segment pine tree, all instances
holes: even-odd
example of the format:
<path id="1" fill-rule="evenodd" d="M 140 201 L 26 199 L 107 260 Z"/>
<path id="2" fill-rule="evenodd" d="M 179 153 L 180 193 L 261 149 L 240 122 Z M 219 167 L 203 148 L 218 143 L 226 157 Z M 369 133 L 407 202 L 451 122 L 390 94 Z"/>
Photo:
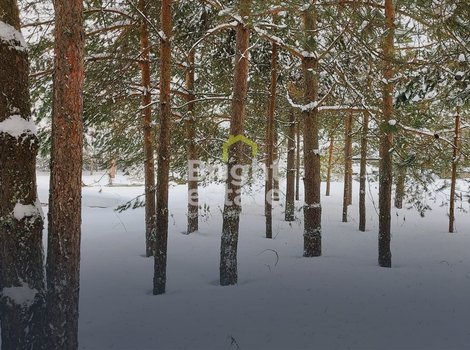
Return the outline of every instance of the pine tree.
<path id="1" fill-rule="evenodd" d="M 78 0 L 68 1 L 58 0 L 54 2 L 55 14 L 55 41 L 54 80 L 53 89 L 54 93 L 52 125 L 51 171 L 48 221 L 47 286 L 47 304 L 46 313 L 49 337 L 47 349 L 78 349 L 79 289 L 80 261 L 81 221 L 82 148 L 83 144 L 83 104 L 84 58 L 83 1 Z"/>
<path id="2" fill-rule="evenodd" d="M 392 153 L 393 135 L 390 129 L 390 123 L 393 118 L 393 100 L 394 84 L 392 80 L 394 73 L 394 63 L 395 15 L 395 8 L 393 0 L 385 0 L 385 34 L 383 44 L 384 67 L 383 74 L 384 79 L 383 94 L 383 114 L 381 122 L 380 151 L 380 162 L 379 169 L 380 173 L 379 186 L 379 254 L 378 260 L 381 267 L 391 267 L 391 252 L 390 248 L 391 232 L 391 212 L 392 178 Z"/>
<path id="3" fill-rule="evenodd" d="M 304 101 L 305 107 L 302 114 L 303 119 L 304 147 L 304 188 L 305 194 L 304 217 L 304 251 L 303 255 L 307 257 L 321 256 L 321 219 L 320 186 L 321 182 L 320 175 L 320 158 L 318 134 L 319 122 L 319 117 L 318 108 L 316 107 L 318 95 L 318 61 L 315 55 L 316 43 L 315 37 L 316 25 L 317 20 L 316 15 L 315 2 L 312 3 L 303 12 L 305 43 L 305 53 L 302 58 L 302 63 L 304 78 Z"/>
<path id="4" fill-rule="evenodd" d="M 225 203 L 223 213 L 223 220 L 220 257 L 220 284 L 224 286 L 236 284 L 238 279 L 237 266 L 237 255 L 239 228 L 239 223 L 241 207 L 241 188 L 239 180 L 234 177 L 235 172 L 238 177 L 241 177 L 242 151 L 242 143 L 238 142 L 229 149 L 228 158 Z M 239 12 L 240 20 L 236 27 L 236 47 L 233 86 L 232 113 L 230 123 L 230 135 L 234 136 L 243 135 L 244 131 L 244 124 L 248 83 L 249 53 L 250 30 L 246 22 L 249 18 L 250 14 L 251 0 L 240 0 L 239 5 Z"/>
<path id="5" fill-rule="evenodd" d="M 155 231 L 156 220 L 155 219 L 156 209 L 155 176 L 154 153 L 154 129 L 152 121 L 152 115 L 151 106 L 152 100 L 151 91 L 150 40 L 147 12 L 147 0 L 139 0 L 139 9 L 141 13 L 140 24 L 140 39 L 141 55 L 140 59 L 141 77 L 143 92 L 142 98 L 143 114 L 143 130 L 144 166 L 145 188 L 145 211 L 146 233 L 146 257 L 153 256 L 155 248 L 154 240 L 151 233 Z"/>
<path id="6" fill-rule="evenodd" d="M 165 293 L 166 283 L 167 248 L 168 236 L 168 203 L 169 177 L 171 153 L 170 145 L 171 137 L 171 53 L 172 27 L 172 0 L 162 0 L 161 5 L 161 21 L 160 66 L 160 126 L 158 158 L 156 216 L 157 223 L 156 226 L 155 239 L 156 243 L 154 271 L 154 286 L 153 293 L 156 295 Z"/>
<path id="7" fill-rule="evenodd" d="M 37 196 L 36 181 L 36 156 L 38 149 L 38 140 L 35 133 L 36 128 L 31 118 L 31 106 L 29 94 L 29 71 L 27 47 L 20 31 L 20 20 L 16 0 L 0 0 L 0 7 L 0 181 L 0 313 L 2 350 L 15 350 L 40 349 L 43 329 L 44 285 L 42 235 L 43 225 L 42 210 Z M 17 299 L 18 295 L 28 296 L 25 300 Z"/>

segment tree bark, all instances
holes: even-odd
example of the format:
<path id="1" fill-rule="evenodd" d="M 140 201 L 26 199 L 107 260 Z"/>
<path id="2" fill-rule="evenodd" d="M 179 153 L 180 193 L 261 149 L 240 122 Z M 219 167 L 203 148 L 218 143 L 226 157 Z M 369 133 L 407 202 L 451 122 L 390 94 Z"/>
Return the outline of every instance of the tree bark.
<path id="1" fill-rule="evenodd" d="M 304 126 L 304 189 L 305 193 L 304 218 L 304 251 L 303 255 L 307 257 L 321 256 L 321 214 L 320 191 L 321 180 L 320 175 L 320 161 L 318 129 L 319 117 L 318 108 L 313 106 L 310 108 L 305 108 L 303 112 Z M 316 48 L 315 36 L 316 24 L 315 1 L 304 11 L 305 52 L 310 53 L 302 56 L 302 65 L 304 77 L 304 101 L 305 105 L 309 106 L 317 101 L 318 93 L 318 61 L 312 54 Z"/>
<path id="2" fill-rule="evenodd" d="M 296 173 L 295 164 L 296 140 L 295 141 L 296 133 L 296 119 L 295 112 L 292 107 L 289 112 L 289 121 L 287 133 L 288 141 L 287 161 L 286 188 L 286 202 L 285 217 L 285 221 L 295 221 L 295 171 Z"/>
<path id="3" fill-rule="evenodd" d="M 274 123 L 273 127 L 274 133 L 273 158 L 273 196 L 272 194 L 273 201 L 280 201 L 279 184 L 279 158 L 278 135 L 277 124 L 274 118 Z"/>
<path id="4" fill-rule="evenodd" d="M 241 177 L 242 151 L 242 142 L 238 143 L 230 147 L 228 155 L 226 191 L 223 215 L 223 220 L 220 257 L 220 284 L 223 286 L 236 284 L 238 279 L 237 266 L 237 253 L 239 229 L 239 219 L 241 208 L 241 184 L 236 177 Z M 230 126 L 230 135 L 235 136 L 242 135 L 244 131 L 244 125 L 246 102 L 248 83 L 249 59 L 249 49 L 250 31 L 247 25 L 243 22 L 238 22 L 236 29 L 236 48 L 233 85 L 232 112 Z M 250 14 L 251 0 L 241 0 L 239 4 L 239 14 L 242 19 L 248 18 Z"/>
<path id="5" fill-rule="evenodd" d="M 345 121 L 345 134 L 344 157 L 344 182 L 343 203 L 342 222 L 347 222 L 348 211 L 348 207 L 351 203 L 352 174 L 352 114 L 349 114 Z"/>
<path id="6" fill-rule="evenodd" d="M 348 118 L 350 119 L 349 122 L 348 146 L 348 155 L 349 153 L 348 162 L 348 194 L 347 192 L 348 205 L 352 205 L 353 183 L 353 166 L 352 168 L 353 161 L 352 163 L 353 151 L 352 144 L 353 140 L 352 136 L 353 130 L 353 121 L 354 123 L 352 112 L 351 113 Z"/>
<path id="7" fill-rule="evenodd" d="M 160 130 L 158 160 L 157 187 L 156 196 L 156 226 L 155 241 L 154 282 L 153 294 L 157 295 L 165 293 L 166 287 L 167 243 L 168 239 L 168 211 L 169 179 L 170 161 L 171 155 L 170 151 L 171 133 L 171 49 L 172 27 L 172 0 L 161 0 L 161 27 L 162 31 L 160 47 Z"/>
<path id="8" fill-rule="evenodd" d="M 84 39 L 83 20 L 83 2 L 79 0 L 56 0 L 54 4 L 55 12 L 55 57 L 54 64 L 52 133 L 50 193 L 48 219 L 47 291 L 47 320 L 50 333 L 48 349 L 78 349 L 79 286 L 81 223 L 81 190 L 82 168 L 83 126 Z"/>
<path id="9" fill-rule="evenodd" d="M 196 160 L 198 156 L 196 140 L 196 129 L 194 85 L 195 79 L 195 51 L 190 51 L 188 58 L 188 62 L 189 66 L 186 72 L 186 88 L 188 92 L 187 102 L 188 104 L 188 115 L 186 124 L 188 148 L 187 147 L 188 167 L 188 218 L 187 233 L 189 234 L 198 230 L 199 207 L 198 186 L 198 168 Z"/>
<path id="10" fill-rule="evenodd" d="M 152 124 L 152 114 L 151 105 L 152 101 L 151 90 L 150 47 L 149 30 L 147 22 L 147 0 L 139 0 L 139 10 L 141 11 L 140 36 L 141 58 L 140 56 L 141 81 L 144 92 L 142 98 L 143 109 L 142 112 L 143 116 L 144 156 L 144 172 L 145 194 L 145 212 L 146 234 L 146 257 L 154 256 L 155 244 L 152 234 L 155 230 L 156 226 L 156 204 L 155 177 L 154 144 L 154 132 Z"/>
<path id="11" fill-rule="evenodd" d="M 458 158 L 460 143 L 460 125 L 461 121 L 460 112 L 460 108 L 457 108 L 457 111 L 455 119 L 455 124 L 454 141 L 452 163 L 451 186 L 450 197 L 449 220 L 449 233 L 453 233 L 455 229 L 455 198 L 456 186 L 457 174 Z"/>
<path id="12" fill-rule="evenodd" d="M 391 251 L 390 247 L 391 235 L 391 204 L 393 176 L 392 175 L 392 156 L 391 151 L 393 143 L 393 135 L 390 129 L 389 121 L 392 119 L 394 111 L 393 108 L 393 100 L 394 84 L 392 80 L 394 76 L 394 65 L 393 61 L 394 57 L 395 11 L 393 0 L 385 0 L 385 36 L 383 44 L 384 62 L 383 60 L 384 68 L 383 74 L 385 82 L 383 88 L 383 115 L 380 136 L 379 191 L 379 247 L 378 262 L 381 267 L 391 268 Z"/>
<path id="13" fill-rule="evenodd" d="M 403 205 L 403 201 L 405 193 L 406 168 L 405 166 L 399 166 L 397 180 L 396 179 L 395 192 L 395 199 L 394 204 L 396 209 L 402 209 Z"/>
<path id="14" fill-rule="evenodd" d="M 38 149 L 38 143 L 33 122 L 31 118 L 31 107 L 29 95 L 28 78 L 29 73 L 28 56 L 20 30 L 20 20 L 16 0 L 0 0 L 0 23 L 16 36 L 11 40 L 0 36 L 0 165 L 0 313 L 2 350 L 13 350 L 40 349 L 43 335 L 44 291 L 43 251 L 42 240 L 43 220 L 41 207 L 37 196 L 36 179 L 36 156 Z M 20 132 L 10 131 L 6 125 L 13 120 L 23 128 Z M 14 297 L 21 291 L 30 293 L 28 300 L 21 302 Z"/>
<path id="15" fill-rule="evenodd" d="M 331 177 L 333 161 L 334 149 L 334 135 L 333 131 L 330 135 L 330 141 L 328 149 L 328 165 L 327 169 L 326 188 L 326 196 L 330 196 L 331 188 Z"/>
<path id="16" fill-rule="evenodd" d="M 366 227 L 366 192 L 367 170 L 367 157 L 368 143 L 369 121 L 369 112 L 364 112 L 363 117 L 362 129 L 361 140 L 361 148 L 360 171 L 360 180 L 359 203 L 359 230 L 365 233 Z"/>
<path id="17" fill-rule="evenodd" d="M 275 143 L 275 113 L 276 99 L 277 81 L 278 47 L 274 42 L 272 45 L 271 74 L 270 92 L 267 109 L 266 136 L 266 172 L 265 195 L 265 209 L 266 231 L 266 238 L 272 238 L 272 202 L 275 196 L 273 196 L 274 174 L 274 149 L 276 148 Z"/>
<path id="18" fill-rule="evenodd" d="M 300 154 L 301 142 L 300 144 L 301 125 L 300 121 L 297 117 L 296 122 L 296 147 L 297 145 L 296 152 L 296 163 L 295 184 L 295 200 L 299 201 L 300 195 L 300 168 L 301 158 Z"/>

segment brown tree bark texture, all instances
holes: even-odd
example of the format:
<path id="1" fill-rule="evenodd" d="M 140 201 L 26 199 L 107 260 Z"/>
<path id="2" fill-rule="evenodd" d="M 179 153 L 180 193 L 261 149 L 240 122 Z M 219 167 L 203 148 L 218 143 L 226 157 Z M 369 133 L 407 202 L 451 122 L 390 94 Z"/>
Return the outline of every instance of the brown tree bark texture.
<path id="1" fill-rule="evenodd" d="M 369 127 L 369 112 L 364 112 L 363 117 L 362 125 L 361 142 L 361 148 L 360 171 L 360 178 L 359 201 L 359 230 L 363 232 L 366 230 L 366 192 L 367 170 L 368 137 Z"/>
<path id="2" fill-rule="evenodd" d="M 166 283 L 167 247 L 168 235 L 168 202 L 170 159 L 171 157 L 170 149 L 171 133 L 171 48 L 172 26 L 172 0 L 162 0 L 161 5 L 161 25 L 163 34 L 161 38 L 160 49 L 160 130 L 158 160 L 157 185 L 156 200 L 156 233 L 155 235 L 156 245 L 154 267 L 154 285 L 153 294 L 157 295 L 165 293 Z"/>
<path id="3" fill-rule="evenodd" d="M 326 191 L 325 195 L 330 197 L 331 189 L 331 178 L 333 161 L 334 149 L 334 133 L 332 132 L 330 136 L 330 141 L 328 149 L 328 165 L 327 170 L 326 187 Z"/>
<path id="4" fill-rule="evenodd" d="M 186 88 L 188 92 L 187 98 L 188 108 L 188 117 L 186 122 L 187 138 L 188 146 L 187 151 L 188 165 L 192 161 L 197 160 L 198 156 L 196 140 L 196 133 L 197 127 L 195 113 L 195 96 L 194 92 L 195 76 L 195 52 L 191 51 L 188 56 L 188 64 L 189 66 L 186 72 Z M 187 233 L 189 234 L 198 230 L 199 217 L 198 194 L 198 182 L 194 179 L 188 179 L 188 218 Z M 197 177 L 198 170 L 197 167 L 194 169 L 189 169 L 188 173 L 193 172 L 193 176 Z"/>
<path id="5" fill-rule="evenodd" d="M 229 148 L 228 171 L 223 219 L 220 258 L 220 285 L 231 285 L 236 284 L 238 279 L 237 266 L 237 253 L 239 230 L 239 219 L 241 208 L 240 187 L 240 183 L 236 181 L 232 175 L 232 169 L 242 164 L 242 145 L 240 142 Z M 249 51 L 250 30 L 244 23 L 239 22 L 236 28 L 236 48 L 233 87 L 232 110 L 230 126 L 230 135 L 236 136 L 243 134 L 248 83 Z M 241 0 L 239 6 L 239 11 L 241 18 L 246 18 L 250 15 L 251 0 Z"/>
<path id="6" fill-rule="evenodd" d="M 266 172 L 265 195 L 265 229 L 266 238 L 272 238 L 272 202 L 275 196 L 273 196 L 274 180 L 274 171 L 275 143 L 275 113 L 276 101 L 277 79 L 278 74 L 277 70 L 278 62 L 278 47 L 274 42 L 272 45 L 271 72 L 270 93 L 268 103 L 266 117 L 266 136 L 265 140 L 266 148 L 266 166 L 267 172 Z"/>
<path id="7" fill-rule="evenodd" d="M 405 192 L 406 169 L 406 167 L 402 165 L 399 165 L 398 174 L 396 181 L 395 188 L 395 197 L 394 204 L 395 208 L 400 209 L 403 207 L 403 203 Z"/>
<path id="8" fill-rule="evenodd" d="M 295 221 L 295 175 L 296 171 L 295 166 L 296 139 L 296 117 L 295 112 L 292 107 L 289 111 L 289 121 L 287 129 L 288 145 L 287 157 L 286 188 L 286 202 L 285 217 L 285 221 Z"/>
<path id="9" fill-rule="evenodd" d="M 453 151 L 452 163 L 451 186 L 450 197 L 449 220 L 449 233 L 453 233 L 455 229 L 455 197 L 456 187 L 457 173 L 458 159 L 460 144 L 460 125 L 461 123 L 460 108 L 457 108 L 457 113 L 455 119 L 454 144 Z"/>
<path id="10" fill-rule="evenodd" d="M 295 180 L 295 200 L 299 200 L 300 196 L 300 183 L 301 153 L 300 155 L 301 144 L 300 139 L 301 141 L 301 124 L 299 119 L 300 118 L 296 119 L 296 167 Z"/>
<path id="11" fill-rule="evenodd" d="M 0 37 L 0 124 L 10 118 L 21 118 L 17 121 L 24 123 L 24 131 L 20 136 L 0 130 L 0 281 L 0 295 L 4 294 L 0 301 L 0 314 L 2 342 L 2 349 L 9 350 L 40 349 L 42 330 L 42 318 L 44 303 L 44 283 L 42 238 L 43 222 L 42 214 L 37 196 L 35 167 L 38 141 L 32 129 L 31 112 L 28 84 L 29 69 L 26 48 L 22 47 L 19 34 L 20 22 L 16 0 L 0 0 L 0 21 L 18 33 L 18 40 L 5 40 Z M 20 304 L 8 296 L 11 287 L 31 288 L 35 296 L 31 302 Z M 27 215 L 14 214 L 18 205 L 32 206 L 33 210 Z"/>
<path id="12" fill-rule="evenodd" d="M 50 192 L 49 201 L 48 224 L 47 285 L 47 318 L 49 333 L 49 349 L 78 349 L 79 285 L 81 224 L 81 191 L 83 128 L 83 93 L 84 70 L 83 64 L 84 56 L 83 2 L 79 0 L 56 0 L 54 4 L 55 12 L 55 50 L 53 92 L 53 101 Z"/>
<path id="13" fill-rule="evenodd" d="M 317 108 L 308 108 L 303 111 L 304 128 L 303 132 L 304 138 L 304 194 L 305 198 L 304 213 L 304 251 L 303 255 L 307 257 L 321 256 L 321 217 L 320 186 L 321 182 L 320 175 L 320 161 L 318 133 L 319 115 Z M 316 59 L 310 55 L 307 55 L 302 58 L 302 65 L 304 77 L 304 103 L 307 105 L 317 100 L 318 94 L 318 80 L 317 76 L 318 68 L 318 63 Z M 314 52 L 315 48 L 315 42 L 316 16 L 313 3 L 304 13 L 304 29 L 306 38 L 305 42 L 306 44 L 305 50 L 308 52 Z"/>
<path id="14" fill-rule="evenodd" d="M 393 181 L 392 174 L 392 156 L 391 151 L 393 143 L 393 136 L 390 131 L 389 122 L 393 116 L 393 97 L 394 85 L 391 80 L 394 75 L 394 39 L 395 31 L 394 27 L 395 15 L 395 10 L 393 0 L 385 0 L 385 30 L 386 32 L 383 44 L 384 63 L 383 75 L 386 82 L 383 88 L 383 113 L 380 137 L 380 146 L 379 153 L 380 157 L 379 168 L 379 217 L 378 262 L 380 267 L 391 267 L 391 251 L 390 247 L 391 235 L 391 215 L 392 185 Z"/>
<path id="15" fill-rule="evenodd" d="M 342 222 L 348 222 L 348 207 L 351 203 L 352 172 L 352 120 L 353 122 L 352 114 L 349 114 L 345 119 L 345 131 L 344 160 L 344 176 L 343 201 Z"/>
<path id="16" fill-rule="evenodd" d="M 147 22 L 147 0 L 139 0 L 139 10 L 141 11 L 140 28 L 140 42 L 141 54 L 140 58 L 141 80 L 142 87 L 144 91 L 142 98 L 143 108 L 142 113 L 143 132 L 144 166 L 145 198 L 146 248 L 146 257 L 153 256 L 155 248 L 155 241 L 152 235 L 156 228 L 156 200 L 155 177 L 154 142 L 154 128 L 152 125 L 152 112 L 151 105 L 152 101 L 151 90 L 150 44 L 148 23 Z"/>

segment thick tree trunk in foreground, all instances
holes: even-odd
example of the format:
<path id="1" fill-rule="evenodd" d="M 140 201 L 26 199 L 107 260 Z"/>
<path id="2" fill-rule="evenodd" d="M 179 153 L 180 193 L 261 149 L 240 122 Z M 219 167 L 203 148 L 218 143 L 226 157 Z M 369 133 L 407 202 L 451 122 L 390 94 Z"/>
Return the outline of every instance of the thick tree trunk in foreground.
<path id="1" fill-rule="evenodd" d="M 240 181 L 233 176 L 235 174 L 241 177 L 242 151 L 242 143 L 239 142 L 229 148 L 225 202 L 223 214 L 223 220 L 220 257 L 220 284 L 224 286 L 236 284 L 238 279 L 237 266 L 237 253 L 239 229 L 239 219 L 241 208 L 241 188 Z M 250 30 L 244 23 L 239 22 L 236 28 L 236 48 L 233 87 L 232 110 L 230 129 L 230 135 L 235 137 L 243 134 L 247 92 L 248 84 L 249 50 Z M 250 14 L 251 0 L 240 0 L 239 11 L 241 18 L 247 18 Z"/>
<path id="2" fill-rule="evenodd" d="M 348 211 L 348 207 L 352 202 L 351 198 L 352 176 L 352 113 L 345 120 L 345 134 L 344 157 L 344 182 L 343 203 L 342 222 L 347 222 Z"/>
<path id="3" fill-rule="evenodd" d="M 363 232 L 366 230 L 366 192 L 367 170 L 367 157 L 368 143 L 369 121 L 369 112 L 364 112 L 363 117 L 362 129 L 361 140 L 361 147 L 360 170 L 360 179 L 359 202 L 359 230 Z"/>
<path id="4" fill-rule="evenodd" d="M 391 151 L 393 143 L 393 135 L 390 130 L 389 122 L 393 116 L 393 101 L 394 83 L 391 81 L 394 76 L 394 65 L 393 61 L 394 57 L 395 10 L 393 0 L 385 0 L 385 38 L 383 44 L 384 62 L 383 60 L 384 68 L 383 74 L 385 82 L 383 88 L 383 114 L 380 137 L 380 158 L 379 171 L 380 175 L 379 184 L 379 239 L 378 246 L 379 250 L 378 257 L 378 262 L 381 267 L 391 267 L 391 251 L 390 247 L 391 235 L 391 211 L 392 189 L 392 156 Z"/>
<path id="5" fill-rule="evenodd" d="M 312 3 L 304 13 L 305 51 L 308 53 L 302 59 L 302 65 L 304 76 L 304 102 L 307 107 L 303 110 L 304 128 L 304 189 L 305 193 L 304 216 L 304 251 L 303 255 L 307 257 L 321 256 L 321 214 L 320 191 L 321 180 L 320 177 L 320 158 L 318 134 L 319 115 L 317 107 L 314 105 L 317 101 L 318 93 L 318 62 L 312 55 L 316 47 L 315 37 L 316 23 L 316 15 L 314 5 Z"/>
<path id="6" fill-rule="evenodd" d="M 187 233 L 189 234 L 198 230 L 199 216 L 199 211 L 198 180 L 197 181 L 198 176 L 197 157 L 198 157 L 196 140 L 196 129 L 194 84 L 195 80 L 195 55 L 194 51 L 190 51 L 188 58 L 188 62 L 189 66 L 186 73 L 186 88 L 188 92 L 187 102 L 188 104 L 188 115 L 186 123 L 187 140 L 188 146 L 187 150 L 188 166 L 188 172 L 189 176 L 188 181 L 188 216 Z"/>
<path id="7" fill-rule="evenodd" d="M 295 139 L 296 135 L 296 119 L 295 112 L 292 107 L 289 112 L 289 121 L 287 133 L 288 141 L 287 161 L 286 188 L 286 196 L 285 217 L 285 221 L 294 221 L 295 219 L 295 161 L 296 143 Z"/>
<path id="8" fill-rule="evenodd" d="M 167 247 L 168 235 L 168 209 L 169 175 L 170 161 L 171 155 L 170 151 L 171 131 L 171 49 L 172 27 L 172 0 L 162 0 L 161 5 L 161 21 L 162 31 L 160 47 L 160 129 L 158 161 L 156 204 L 157 209 L 156 216 L 157 221 L 156 226 L 155 240 L 154 283 L 153 294 L 157 295 L 165 293 L 166 283 Z"/>
<path id="9" fill-rule="evenodd" d="M 156 219 L 155 186 L 154 139 L 152 121 L 151 102 L 152 104 L 151 89 L 150 50 L 149 31 L 146 18 L 141 18 L 140 31 L 140 39 L 141 53 L 140 62 L 142 86 L 144 90 L 142 101 L 144 107 L 143 111 L 144 159 L 145 203 L 146 242 L 146 257 L 154 256 L 155 242 L 152 233 L 155 232 Z M 147 13 L 147 0 L 139 0 L 139 9 L 144 17 Z"/>
<path id="10" fill-rule="evenodd" d="M 266 170 L 265 193 L 265 208 L 266 230 L 266 238 L 272 238 L 272 209 L 273 193 L 274 175 L 275 137 L 275 113 L 276 99 L 277 81 L 278 49 L 277 45 L 273 43 L 272 46 L 271 73 L 270 93 L 268 102 L 266 128 Z"/>
<path id="11" fill-rule="evenodd" d="M 301 125 L 300 120 L 298 117 L 296 120 L 296 162 L 295 183 L 295 200 L 299 201 L 300 195 L 300 166 L 301 160 L 300 151 L 301 145 L 300 141 Z"/>
<path id="12" fill-rule="evenodd" d="M 56 0 L 54 4 L 55 12 L 55 32 L 54 91 L 52 127 L 51 170 L 48 221 L 47 286 L 47 319 L 50 336 L 48 349 L 78 349 L 79 288 L 81 221 L 81 187 L 83 132 L 83 93 L 84 70 L 83 64 L 84 56 L 83 2 L 79 0 L 68 1 Z"/>
<path id="13" fill-rule="evenodd" d="M 34 124 L 31 118 L 31 110 L 28 85 L 29 68 L 26 47 L 20 31 L 20 21 L 16 0 L 0 0 L 0 165 L 0 313 L 2 350 L 14 350 L 39 349 L 42 341 L 44 304 L 44 282 L 42 238 L 43 222 L 41 207 L 37 197 L 35 165 L 38 146 Z"/>
<path id="14" fill-rule="evenodd" d="M 326 189 L 326 196 L 330 196 L 331 188 L 331 177 L 333 160 L 334 150 L 334 135 L 333 131 L 330 135 L 330 141 L 328 149 L 328 164 L 327 168 Z"/>
<path id="15" fill-rule="evenodd" d="M 449 221 L 449 233 L 453 233 L 455 229 L 454 225 L 455 219 L 455 197 L 456 187 L 457 173 L 458 159 L 460 143 L 460 125 L 461 121 L 460 112 L 460 108 L 458 108 L 455 120 L 454 144 L 453 149 L 452 165 L 451 184 L 450 198 Z"/>

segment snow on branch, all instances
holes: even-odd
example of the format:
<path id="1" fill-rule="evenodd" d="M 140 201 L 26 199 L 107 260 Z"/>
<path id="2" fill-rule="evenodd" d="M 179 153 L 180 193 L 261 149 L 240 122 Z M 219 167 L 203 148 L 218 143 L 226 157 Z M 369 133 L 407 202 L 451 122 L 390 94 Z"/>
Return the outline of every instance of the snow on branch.
<path id="1" fill-rule="evenodd" d="M 286 94 L 286 98 L 289 103 L 292 107 L 300 109 L 303 112 L 308 112 L 313 110 L 318 107 L 318 102 L 316 101 L 312 101 L 309 103 L 305 105 L 296 104 L 291 98 L 289 95 L 288 91 Z"/>
<path id="2" fill-rule="evenodd" d="M 429 137 L 431 137 L 437 140 L 440 140 L 452 146 L 453 147 L 455 147 L 454 143 L 448 139 L 444 138 L 437 134 L 427 130 L 422 129 L 418 129 L 403 125 L 404 124 L 399 124 L 400 127 L 405 131 L 419 135 Z"/>
<path id="3" fill-rule="evenodd" d="M 15 50 L 23 52 L 27 50 L 27 45 L 21 32 L 12 26 L 0 20 L 0 42 L 7 44 L 11 48 L 15 49 Z"/>

